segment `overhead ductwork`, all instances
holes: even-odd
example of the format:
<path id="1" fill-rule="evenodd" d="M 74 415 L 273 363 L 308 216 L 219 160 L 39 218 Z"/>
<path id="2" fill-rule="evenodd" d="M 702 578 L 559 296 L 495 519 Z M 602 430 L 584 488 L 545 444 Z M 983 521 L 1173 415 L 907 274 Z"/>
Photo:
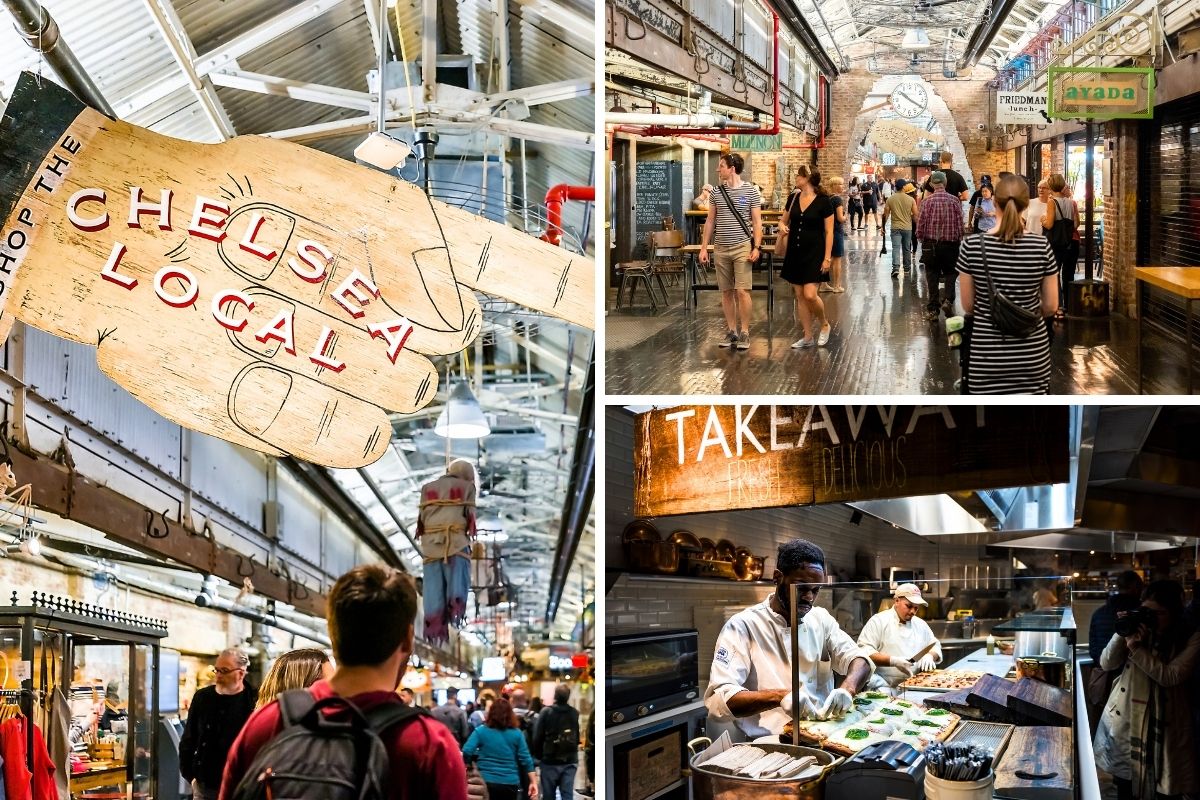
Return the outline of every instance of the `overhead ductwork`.
<path id="1" fill-rule="evenodd" d="M 115 119 L 117 115 L 67 44 L 62 38 L 57 24 L 48 12 L 35 0 L 3 0 L 16 22 L 17 31 L 30 47 L 43 55 L 64 84 L 78 99 L 109 117 Z"/>

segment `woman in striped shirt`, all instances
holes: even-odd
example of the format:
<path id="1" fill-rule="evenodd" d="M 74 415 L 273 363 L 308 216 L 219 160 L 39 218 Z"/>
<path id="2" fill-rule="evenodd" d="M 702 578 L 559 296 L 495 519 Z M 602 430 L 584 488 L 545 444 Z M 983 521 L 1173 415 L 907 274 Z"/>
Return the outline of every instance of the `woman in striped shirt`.
<path id="1" fill-rule="evenodd" d="M 993 302 L 980 248 L 986 248 L 987 267 L 997 291 L 1018 305 L 1047 317 L 1054 314 L 1058 306 L 1057 266 L 1048 241 L 1043 235 L 1025 233 L 1022 215 L 1029 203 L 1028 187 L 1021 177 L 1010 175 L 997 182 L 995 202 L 1001 216 L 997 229 L 964 239 L 956 265 L 960 275 L 961 300 L 966 313 L 973 316 L 969 347 L 968 391 L 974 394 L 1047 394 L 1049 386 L 1050 360 L 1048 331 L 1041 325 L 1029 337 L 1017 337 L 1001 332 L 991 315 Z"/>

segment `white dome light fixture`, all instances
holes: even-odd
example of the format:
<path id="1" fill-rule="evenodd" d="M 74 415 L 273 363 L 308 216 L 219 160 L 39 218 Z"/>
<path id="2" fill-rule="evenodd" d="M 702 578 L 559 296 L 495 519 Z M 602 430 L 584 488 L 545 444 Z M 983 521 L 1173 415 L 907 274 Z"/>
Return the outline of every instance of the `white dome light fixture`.
<path id="1" fill-rule="evenodd" d="M 931 47 L 931 43 L 925 28 L 919 27 L 908 28 L 900 46 L 901 50 L 912 51 L 924 50 Z"/>
<path id="2" fill-rule="evenodd" d="M 478 439 L 491 434 L 490 426 L 477 400 L 466 382 L 459 382 L 453 387 L 445 407 L 438 417 L 434 427 L 434 432 L 442 437 L 454 439 Z"/>

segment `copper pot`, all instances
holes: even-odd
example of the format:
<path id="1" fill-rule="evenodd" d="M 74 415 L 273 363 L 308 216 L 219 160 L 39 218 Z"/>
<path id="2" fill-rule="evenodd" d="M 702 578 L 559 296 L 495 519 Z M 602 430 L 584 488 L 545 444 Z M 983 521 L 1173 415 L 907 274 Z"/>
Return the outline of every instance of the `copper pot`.
<path id="1" fill-rule="evenodd" d="M 737 549 L 733 543 L 726 539 L 720 539 L 716 545 L 716 558 L 719 560 L 734 562 L 735 560 Z"/>
<path id="2" fill-rule="evenodd" d="M 625 526 L 622 535 L 622 542 L 626 544 L 637 541 L 642 542 L 659 542 L 662 538 L 658 530 L 649 520 L 643 519 L 638 519 L 632 521 Z"/>
<path id="3" fill-rule="evenodd" d="M 760 580 L 763 575 L 766 559 L 763 557 L 757 557 L 747 551 L 743 553 L 739 552 L 738 558 L 734 563 L 734 568 L 739 580 L 746 581 Z"/>
<path id="4" fill-rule="evenodd" d="M 678 547 L 673 542 L 651 542 L 635 541 L 625 544 L 626 560 L 631 570 L 638 572 L 660 574 L 672 574 L 678 571 L 680 560 Z"/>
<path id="5" fill-rule="evenodd" d="M 700 538 L 699 541 L 702 548 L 702 553 L 701 558 L 704 560 L 716 560 L 716 544 L 710 538 Z"/>
<path id="6" fill-rule="evenodd" d="M 823 768 L 821 773 L 815 777 L 803 780 L 789 779 L 754 779 L 724 774 L 695 763 L 700 753 L 712 740 L 701 738 L 689 741 L 692 792 L 696 800 L 791 800 L 824 800 L 824 784 L 827 778 L 844 759 L 826 751 L 808 747 L 783 744 L 753 744 L 757 748 L 769 752 L 786 752 L 793 757 L 813 756 Z"/>

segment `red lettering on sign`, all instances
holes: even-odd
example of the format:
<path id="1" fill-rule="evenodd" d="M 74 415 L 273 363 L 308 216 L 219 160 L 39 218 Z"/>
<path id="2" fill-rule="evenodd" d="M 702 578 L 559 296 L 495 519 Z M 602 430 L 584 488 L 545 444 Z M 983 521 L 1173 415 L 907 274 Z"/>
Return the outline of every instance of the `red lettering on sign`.
<path id="1" fill-rule="evenodd" d="M 367 325 L 372 338 L 382 338 L 388 345 L 388 353 L 390 360 L 394 364 L 407 339 L 415 327 L 406 319 L 402 317 L 398 319 L 383 323 L 374 323 Z"/>
<path id="2" fill-rule="evenodd" d="M 117 284 L 128 290 L 132 290 L 138 283 L 137 279 L 122 275 L 116 272 L 127 250 L 126 246 L 119 242 L 115 242 L 109 257 L 101 272 L 102 278 Z"/>
<path id="3" fill-rule="evenodd" d="M 263 215 L 257 212 L 252 212 L 246 233 L 238 246 L 243 250 L 271 262 L 276 256 L 278 251 L 272 249 L 268 250 L 254 241 L 261 227 L 265 221 Z"/>
<path id="4" fill-rule="evenodd" d="M 218 323 L 231 331 L 238 332 L 244 329 L 248 321 L 245 317 L 239 321 L 227 315 L 223 309 L 228 306 L 232 311 L 232 306 L 239 303 L 246 307 L 247 312 L 253 310 L 255 303 L 242 292 L 231 290 L 223 290 L 214 296 L 211 307 L 212 314 Z"/>
<path id="5" fill-rule="evenodd" d="M 223 226 L 230 212 L 229 205 L 220 201 L 198 196 L 192 218 L 188 230 L 188 234 L 216 242 L 222 241 L 226 235 Z M 219 216 L 211 215 L 212 211 L 219 212 Z"/>
<path id="6" fill-rule="evenodd" d="M 141 228 L 140 217 L 143 213 L 158 216 L 158 226 L 160 230 L 171 230 L 170 214 L 173 192 L 169 189 L 161 189 L 160 200 L 158 204 L 141 201 L 142 187 L 132 186 L 130 190 L 131 194 L 129 218 L 126 225 L 131 228 Z"/>
<path id="7" fill-rule="evenodd" d="M 327 268 L 333 258 L 332 253 L 320 243 L 312 240 L 303 240 L 298 244 L 297 253 L 301 262 L 309 268 L 304 270 L 294 259 L 288 259 L 288 265 L 299 278 L 311 283 L 319 283 L 324 280 Z"/>
<path id="8" fill-rule="evenodd" d="M 198 285 L 195 278 L 187 269 L 177 266 L 170 265 L 162 267 L 156 274 L 154 281 L 155 292 L 164 303 L 172 307 L 181 308 L 191 306 L 195 301 L 198 295 Z M 177 296 L 166 293 L 165 282 L 172 279 L 178 279 L 186 284 L 183 294 Z"/>
<path id="9" fill-rule="evenodd" d="M 334 333 L 329 327 L 324 327 L 319 341 L 310 357 L 311 361 L 321 367 L 329 369 L 336 373 L 340 373 L 345 367 L 345 363 L 332 357 Z"/>
<path id="10" fill-rule="evenodd" d="M 372 298 L 378 298 L 380 294 L 379 290 L 370 279 L 362 274 L 359 270 L 355 270 L 334 292 L 333 299 L 354 318 L 359 318 L 365 315 L 361 307 L 369 303 Z M 358 303 L 360 307 L 351 307 L 350 298 Z M 364 288 L 367 293 L 362 292 Z"/>
<path id="11" fill-rule="evenodd" d="M 89 218 L 79 217 L 77 209 L 82 202 L 95 201 L 103 204 L 106 200 L 106 194 L 104 190 L 97 188 L 85 188 L 76 192 L 68 199 L 66 209 L 69 221 L 77 228 L 83 231 L 92 232 L 103 230 L 109 225 L 110 219 L 106 209 L 100 216 Z"/>
<path id="12" fill-rule="evenodd" d="M 266 343 L 270 340 L 275 340 L 281 342 L 288 353 L 292 355 L 296 354 L 294 338 L 294 311 L 288 307 L 279 311 L 275 318 L 256 333 L 255 337 L 259 342 Z"/>

